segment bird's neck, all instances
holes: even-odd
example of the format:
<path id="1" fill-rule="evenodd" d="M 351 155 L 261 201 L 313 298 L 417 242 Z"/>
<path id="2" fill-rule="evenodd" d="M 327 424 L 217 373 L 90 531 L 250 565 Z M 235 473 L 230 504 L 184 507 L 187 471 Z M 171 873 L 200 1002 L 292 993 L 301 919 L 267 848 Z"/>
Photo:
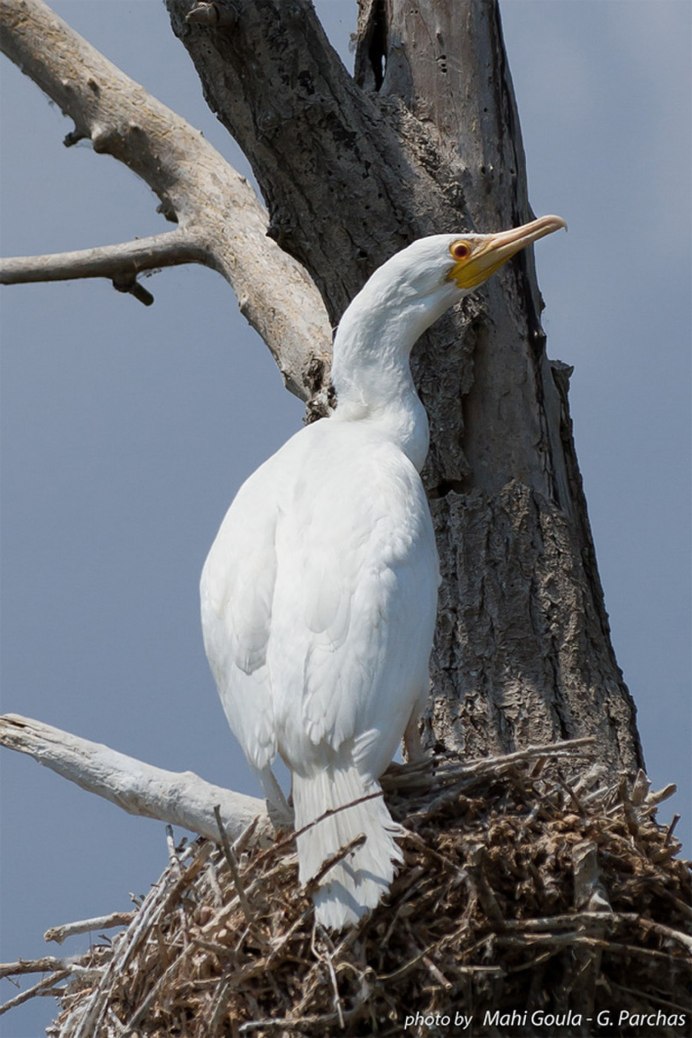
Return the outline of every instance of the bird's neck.
<path id="1" fill-rule="evenodd" d="M 366 421 L 397 445 L 420 471 L 427 455 L 429 440 L 428 418 L 413 383 L 409 360 L 411 349 L 420 335 L 430 324 L 429 314 L 419 306 L 362 306 L 349 308 L 342 319 L 334 343 L 332 373 L 332 381 L 336 394 L 335 419 L 343 421 Z"/>

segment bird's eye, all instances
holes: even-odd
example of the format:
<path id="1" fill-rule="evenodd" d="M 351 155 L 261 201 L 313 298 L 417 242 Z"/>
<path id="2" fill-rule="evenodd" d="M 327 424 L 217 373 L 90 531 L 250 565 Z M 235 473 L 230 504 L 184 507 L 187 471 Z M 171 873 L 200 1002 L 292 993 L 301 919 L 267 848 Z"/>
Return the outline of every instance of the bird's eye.
<path id="1" fill-rule="evenodd" d="M 467 259 L 471 253 L 471 248 L 468 242 L 462 241 L 455 241 L 450 247 L 450 253 L 453 259 L 457 261 L 461 261 Z"/>

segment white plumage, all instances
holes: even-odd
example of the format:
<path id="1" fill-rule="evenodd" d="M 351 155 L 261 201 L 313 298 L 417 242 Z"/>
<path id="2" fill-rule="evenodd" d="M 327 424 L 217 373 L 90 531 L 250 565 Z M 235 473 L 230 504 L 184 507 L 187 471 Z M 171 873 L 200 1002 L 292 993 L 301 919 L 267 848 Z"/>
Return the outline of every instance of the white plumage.
<path id="1" fill-rule="evenodd" d="M 428 449 L 427 417 L 413 386 L 409 366 L 410 349 L 422 332 L 454 302 L 482 281 L 519 248 L 564 224 L 557 217 L 548 217 L 500 235 L 438 235 L 416 241 L 377 270 L 344 314 L 335 340 L 332 378 L 338 404 L 332 416 L 300 430 L 247 480 L 228 511 L 206 561 L 200 586 L 205 647 L 228 720 L 251 765 L 260 773 L 271 810 L 286 817 L 286 804 L 269 768 L 278 751 L 290 770 L 297 831 L 324 814 L 381 791 L 377 780 L 392 759 L 405 732 L 410 753 L 417 749 L 417 720 L 428 692 L 428 665 L 435 622 L 438 568 L 432 521 L 419 474 Z M 323 818 L 297 838 L 301 883 L 312 880 L 331 856 L 362 834 L 364 842 L 321 876 L 314 898 L 318 923 L 337 930 L 356 921 L 383 898 L 402 855 L 394 837 L 400 832 L 379 795 Z"/>

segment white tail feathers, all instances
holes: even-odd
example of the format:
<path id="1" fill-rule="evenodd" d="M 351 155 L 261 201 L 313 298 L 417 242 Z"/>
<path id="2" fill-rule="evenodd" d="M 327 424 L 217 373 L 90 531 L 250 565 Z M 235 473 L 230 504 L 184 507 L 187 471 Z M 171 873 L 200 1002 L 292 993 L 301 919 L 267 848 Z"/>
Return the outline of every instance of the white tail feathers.
<path id="1" fill-rule="evenodd" d="M 300 882 L 305 884 L 319 873 L 325 862 L 362 833 L 366 841 L 325 872 L 313 896 L 317 921 L 325 927 L 338 930 L 355 923 L 378 903 L 387 892 L 394 876 L 394 866 L 403 860 L 402 851 L 393 839 L 403 831 L 392 819 L 381 796 L 377 796 L 323 819 L 297 838 Z M 381 790 L 379 784 L 363 777 L 355 766 L 326 768 L 307 778 L 293 773 L 293 793 L 296 831 L 325 813 Z"/>

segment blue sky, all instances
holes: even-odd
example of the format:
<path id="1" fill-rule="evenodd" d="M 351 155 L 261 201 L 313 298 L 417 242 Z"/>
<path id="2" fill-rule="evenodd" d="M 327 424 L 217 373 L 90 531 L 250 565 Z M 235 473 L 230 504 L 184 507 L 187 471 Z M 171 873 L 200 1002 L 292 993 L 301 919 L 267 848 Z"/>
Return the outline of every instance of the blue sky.
<path id="1" fill-rule="evenodd" d="M 202 650 L 197 601 L 198 574 L 218 524 L 239 483 L 301 423 L 302 406 L 285 392 L 267 350 L 241 318 L 226 282 L 208 270 L 190 267 L 165 271 L 146 282 L 157 301 L 150 309 L 98 282 L 19 287 L 2 290 L 2 709 L 35 717 L 169 769 L 196 771 L 210 781 L 255 794 L 257 790 L 225 723 Z M 533 210 L 562 214 L 570 227 L 559 248 L 536 252 L 550 356 L 575 365 L 571 397 L 575 434 L 618 660 L 637 703 L 646 758 L 655 785 L 675 781 L 690 794 L 690 310 L 691 4 L 664 0 L 505 0 L 501 11 L 523 129 Z M 2 752 L 2 960 L 62 952 L 41 942 L 50 925 L 128 907 L 128 892 L 144 893 L 166 863 L 163 825 L 130 817 L 14 753 Z M 0 182 L 3 254 L 40 253 L 107 243 L 165 229 L 152 195 L 129 171 L 85 146 L 61 147 L 70 124 L 6 61 L 2 69 L 3 176 Z M 107 56 L 199 128 L 237 167 L 247 172 L 246 162 L 204 105 L 196 76 L 156 0 L 64 0 L 53 7 Z M 356 6 L 344 0 L 316 4 L 330 36 L 347 60 Z M 48 999 L 0 1019 L 4 1038 L 34 1037 L 53 1014 Z M 686 812 L 678 832 L 690 835 L 690 803 L 681 795 L 661 813 Z M 61 949 L 68 954 L 85 946 L 78 938 Z M 0 1002 L 15 993 L 5 981 Z"/>

